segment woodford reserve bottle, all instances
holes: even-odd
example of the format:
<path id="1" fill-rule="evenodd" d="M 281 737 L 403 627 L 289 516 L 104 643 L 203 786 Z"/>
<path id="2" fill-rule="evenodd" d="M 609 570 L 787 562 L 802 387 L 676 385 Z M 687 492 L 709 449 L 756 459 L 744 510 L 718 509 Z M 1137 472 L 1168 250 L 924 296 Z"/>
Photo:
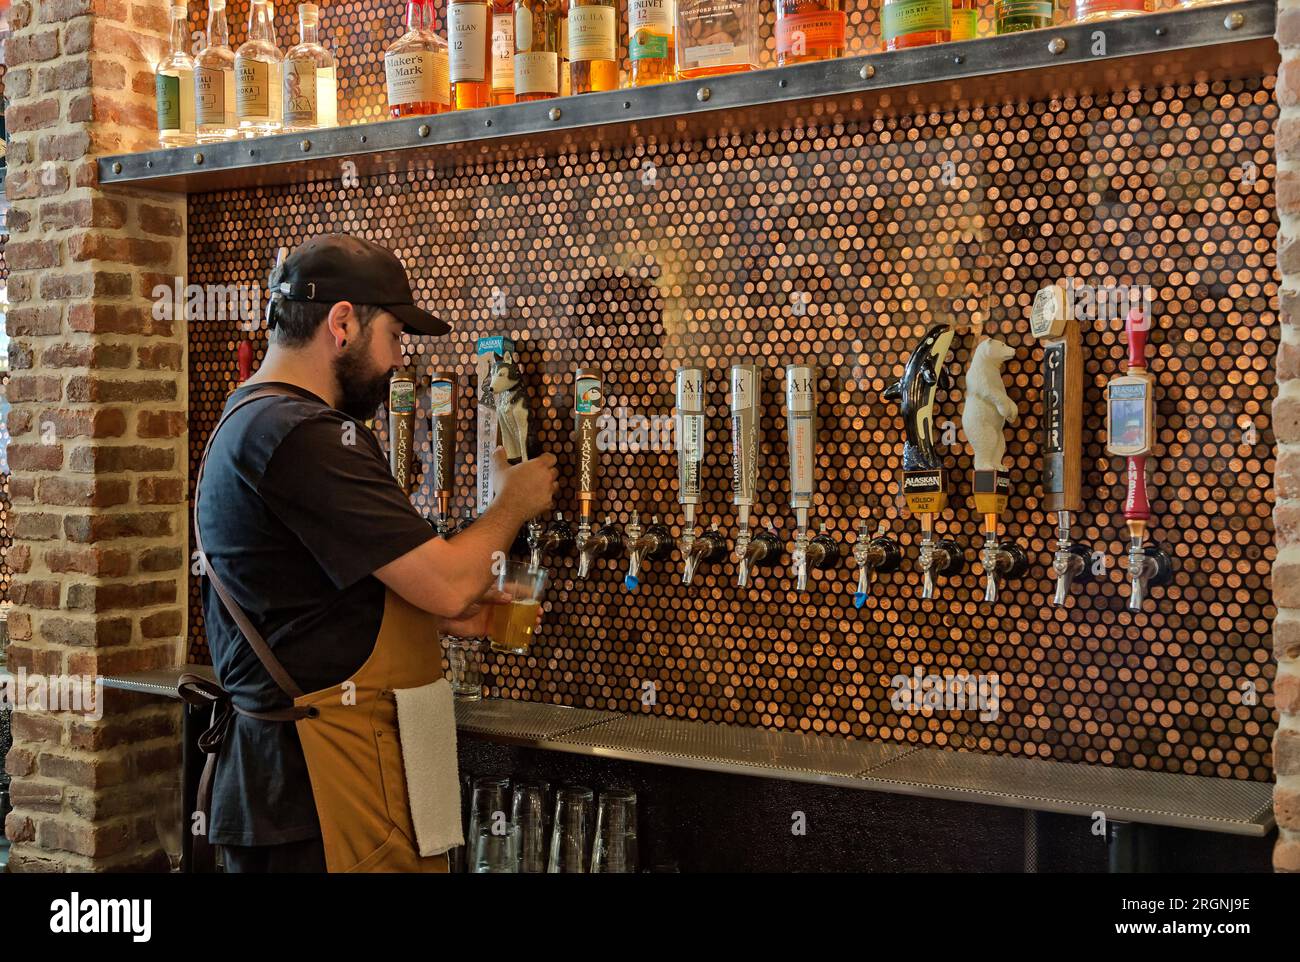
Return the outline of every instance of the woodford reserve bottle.
<path id="1" fill-rule="evenodd" d="M 186 51 L 188 37 L 187 12 L 184 5 L 173 5 L 170 9 L 171 22 L 169 53 L 158 65 L 155 71 L 155 86 L 159 143 L 163 147 L 186 146 L 195 143 L 195 108 L 194 63 Z"/>
<path id="2" fill-rule="evenodd" d="M 491 39 L 492 10 L 490 0 L 447 0 L 447 37 L 449 60 L 451 109 L 473 109 L 490 105 L 492 88 L 492 62 Z"/>
<path id="3" fill-rule="evenodd" d="M 618 86 L 618 72 L 616 30 L 616 0 L 568 0 L 568 54 L 570 65 L 571 92 L 575 94 L 615 90 Z"/>
<path id="4" fill-rule="evenodd" d="M 952 8 L 950 0 L 883 0 L 881 11 L 882 34 L 886 49 L 891 51 L 947 42 L 952 39 Z"/>
<path id="5" fill-rule="evenodd" d="M 209 0 L 209 14 L 206 44 L 196 57 L 194 74 L 196 135 L 197 142 L 202 144 L 219 142 L 234 139 L 238 134 L 235 107 L 235 56 L 229 45 L 229 31 L 226 17 L 225 0 Z"/>
<path id="6" fill-rule="evenodd" d="M 559 94 L 560 63 L 559 50 L 560 0 L 514 0 L 514 31 L 513 86 L 516 102 L 526 102 L 554 98 Z"/>
<path id="7" fill-rule="evenodd" d="M 760 45 L 758 34 L 759 18 L 757 0 L 676 0 L 676 38 L 678 74 L 683 78 L 694 78 L 754 70 L 758 69 Z"/>
<path id="8" fill-rule="evenodd" d="M 426 7 L 432 7 L 428 0 L 407 0 L 406 32 L 389 46 L 384 59 L 389 113 L 392 118 L 440 113 L 449 109 L 449 70 L 447 44 L 431 29 L 434 21 Z"/>
<path id="9" fill-rule="evenodd" d="M 299 5 L 300 25 L 300 43 L 286 52 L 284 66 L 284 131 L 299 131 L 337 126 L 337 85 L 335 58 L 320 44 L 318 37 L 319 11 L 314 2 Z"/>
<path id="10" fill-rule="evenodd" d="M 675 27 L 674 0 L 628 0 L 627 12 L 628 22 L 628 45 L 630 65 L 629 86 L 636 87 L 676 80 Z"/>
<path id="11" fill-rule="evenodd" d="M 492 86 L 491 103 L 495 106 L 515 102 L 514 92 L 515 16 L 515 0 L 493 0 L 492 13 Z"/>
<path id="12" fill-rule="evenodd" d="M 251 0 L 247 39 L 237 50 L 235 59 L 236 111 L 240 133 L 247 137 L 276 133 L 282 127 L 282 55 L 275 42 L 272 21 L 272 11 L 268 0 Z"/>

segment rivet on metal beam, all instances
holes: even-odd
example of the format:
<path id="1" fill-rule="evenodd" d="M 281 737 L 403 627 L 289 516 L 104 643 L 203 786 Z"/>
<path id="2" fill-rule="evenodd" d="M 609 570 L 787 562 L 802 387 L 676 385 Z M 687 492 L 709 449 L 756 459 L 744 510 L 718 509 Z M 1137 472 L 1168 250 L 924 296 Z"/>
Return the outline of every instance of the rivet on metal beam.
<path id="1" fill-rule="evenodd" d="M 1167 33 L 1166 28 L 1162 27 L 1157 27 L 1154 32 L 1157 37 L 1162 37 Z"/>
<path id="2" fill-rule="evenodd" d="M 121 162 L 114 162 L 112 166 L 112 170 L 114 174 L 121 174 L 123 169 Z"/>
<path id="3" fill-rule="evenodd" d="M 711 90 L 707 87 L 702 87 L 697 90 L 696 95 L 698 101 L 703 102 L 707 102 L 711 97 Z"/>
<path id="4" fill-rule="evenodd" d="M 312 147 L 312 144 L 310 140 L 304 139 L 300 144 L 301 150 L 305 152 L 310 151 Z"/>
<path id="5" fill-rule="evenodd" d="M 865 80 L 873 78 L 876 72 L 874 65 L 870 64 L 866 64 L 860 69 L 859 73 L 860 77 Z"/>
<path id="6" fill-rule="evenodd" d="M 1225 17 L 1224 24 L 1225 29 L 1232 31 L 1240 29 L 1244 25 L 1245 21 L 1244 13 L 1234 12 Z"/>
<path id="7" fill-rule="evenodd" d="M 364 135 L 360 136 L 360 141 L 363 145 L 364 144 L 368 143 L 368 136 Z"/>
<path id="8" fill-rule="evenodd" d="M 965 59 L 963 55 L 957 55 L 953 57 L 953 63 L 959 65 L 963 63 Z"/>
<path id="9" fill-rule="evenodd" d="M 486 119 L 484 122 L 485 127 L 492 127 L 493 123 L 491 119 Z"/>
<path id="10" fill-rule="evenodd" d="M 430 127 L 427 125 L 420 125 L 417 132 L 419 136 L 423 138 L 429 136 L 430 132 Z"/>
<path id="11" fill-rule="evenodd" d="M 788 81 L 785 79 L 781 79 L 777 82 L 780 88 L 786 88 L 788 85 Z"/>
<path id="12" fill-rule="evenodd" d="M 152 169 L 155 163 L 151 160 L 147 160 L 146 163 L 146 168 L 148 169 Z"/>
<path id="13" fill-rule="evenodd" d="M 204 163 L 204 156 L 201 152 L 193 154 L 193 161 L 196 165 Z"/>
<path id="14" fill-rule="evenodd" d="M 633 104 L 629 101 L 624 101 L 623 104 L 624 109 L 630 109 L 632 105 Z"/>
<path id="15" fill-rule="evenodd" d="M 551 121 L 557 121 L 562 117 L 562 112 L 560 108 L 557 107 L 550 110 L 548 116 Z"/>
<path id="16" fill-rule="evenodd" d="M 1058 37 L 1052 39 L 1048 45 L 1049 52 L 1055 55 L 1059 55 L 1065 51 L 1067 47 L 1067 43 L 1064 38 Z"/>

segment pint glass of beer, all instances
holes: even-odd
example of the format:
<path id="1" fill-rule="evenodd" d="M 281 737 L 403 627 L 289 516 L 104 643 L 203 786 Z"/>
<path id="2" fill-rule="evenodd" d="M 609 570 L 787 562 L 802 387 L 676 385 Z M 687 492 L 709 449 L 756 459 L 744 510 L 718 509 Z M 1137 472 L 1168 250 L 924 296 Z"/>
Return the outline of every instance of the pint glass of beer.
<path id="1" fill-rule="evenodd" d="M 496 606 L 489 636 L 493 650 L 508 653 L 523 654 L 528 652 L 540 618 L 541 606 L 548 580 L 547 569 L 530 570 L 527 562 L 505 561 L 497 578 L 497 589 L 512 596 L 510 602 Z"/>

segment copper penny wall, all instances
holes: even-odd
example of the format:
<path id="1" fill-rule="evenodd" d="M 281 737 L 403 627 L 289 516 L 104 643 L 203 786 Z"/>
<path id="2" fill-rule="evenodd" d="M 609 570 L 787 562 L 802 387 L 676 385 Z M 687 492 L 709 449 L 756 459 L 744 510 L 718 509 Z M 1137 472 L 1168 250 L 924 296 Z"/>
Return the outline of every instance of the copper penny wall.
<path id="1" fill-rule="evenodd" d="M 600 562 L 588 582 L 574 580 L 574 559 L 560 559 L 535 655 L 488 657 L 489 695 L 640 712 L 643 685 L 656 687 L 655 713 L 665 716 L 1015 755 L 1262 780 L 1271 778 L 1271 600 L 1273 439 L 1268 420 L 1276 343 L 1272 134 L 1273 78 L 685 142 L 378 176 L 349 187 L 340 182 L 192 196 L 189 214 L 191 283 L 263 284 L 277 248 L 327 230 L 355 231 L 395 248 L 416 277 L 419 296 L 454 319 L 454 335 L 408 346 L 414 369 L 453 366 L 471 387 L 473 342 L 484 334 L 513 334 L 529 379 L 539 439 L 562 463 L 561 509 L 575 515 L 571 372 L 580 364 L 604 370 L 608 407 L 646 415 L 670 413 L 674 367 L 701 362 L 711 373 L 704 523 L 716 520 L 733 537 L 725 371 L 736 361 L 765 367 L 760 521 L 772 520 L 787 546 L 793 531 L 785 491 L 783 365 L 818 365 L 821 427 L 815 517 L 849 548 L 859 519 L 886 517 L 907 555 L 902 571 L 883 577 L 863 610 L 853 609 L 854 568 L 812 574 L 809 593 L 796 594 L 786 566 L 760 572 L 752 589 L 736 589 L 731 561 L 703 570 L 690 590 L 679 585 L 680 560 L 653 563 L 635 595 L 621 587 L 626 562 Z M 1087 323 L 1086 510 L 1074 532 L 1109 559 L 1105 575 L 1077 589 L 1066 610 L 1051 607 L 1052 519 L 1038 508 L 1040 349 L 1027 332 L 1027 313 L 1037 287 L 1069 277 L 1088 284 L 1149 284 L 1158 300 L 1151 358 L 1158 381 L 1158 442 L 1150 464 L 1156 539 L 1175 554 L 1175 579 L 1135 615 L 1126 610 L 1123 462 L 1105 454 L 1101 387 L 1126 358 L 1122 320 Z M 930 322 L 972 315 L 1018 351 L 1003 373 L 1023 416 L 1006 434 L 1015 484 L 1004 529 L 1030 553 L 1031 573 L 986 607 L 977 559 L 981 520 L 969 510 L 971 455 L 959 430 L 946 455 L 953 496 L 937 532 L 965 546 L 967 573 L 943 582 L 936 602 L 919 601 L 916 526 L 897 498 L 901 437 L 897 407 L 879 399 Z M 626 525 L 633 510 L 666 518 L 680 534 L 674 457 L 655 451 L 605 454 L 602 513 Z M 235 379 L 237 332 L 228 321 L 190 323 L 191 460 L 194 464 Z M 997 673 L 1004 688 L 1000 715 L 893 709 L 890 678 L 923 671 Z M 473 495 L 474 414 L 467 389 L 461 399 L 456 512 L 468 512 Z M 959 422 L 970 335 L 949 356 L 957 384 L 942 398 L 937 420 Z M 206 659 L 197 585 L 190 586 L 194 658 Z M 428 467 L 426 396 L 416 442 Z M 430 511 L 423 486 L 413 500 Z"/>

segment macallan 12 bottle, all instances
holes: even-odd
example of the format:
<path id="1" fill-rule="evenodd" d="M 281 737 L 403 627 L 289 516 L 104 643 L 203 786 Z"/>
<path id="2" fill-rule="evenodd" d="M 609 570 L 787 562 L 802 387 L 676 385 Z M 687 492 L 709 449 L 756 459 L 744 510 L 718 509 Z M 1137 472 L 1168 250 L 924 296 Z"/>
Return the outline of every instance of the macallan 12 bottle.
<path id="1" fill-rule="evenodd" d="M 553 98 L 559 94 L 560 65 L 559 46 L 559 29 L 561 18 L 556 0 L 514 0 L 514 29 L 513 88 L 516 101 L 521 103 Z"/>
<path id="2" fill-rule="evenodd" d="M 568 54 L 570 66 L 571 92 L 575 94 L 615 90 L 618 86 L 618 72 L 616 30 L 617 14 L 614 0 L 568 0 Z"/>
<path id="3" fill-rule="evenodd" d="M 635 87 L 676 80 L 675 27 L 674 0 L 628 0 L 628 46 L 630 65 L 629 86 Z"/>
<path id="4" fill-rule="evenodd" d="M 799 63 L 832 59 L 842 56 L 845 48 L 847 17 L 842 7 L 842 0 L 775 0 L 776 23 L 775 32 L 778 66 L 786 66 Z"/>
<path id="5" fill-rule="evenodd" d="M 170 37 L 170 53 L 158 65 L 155 71 L 155 85 L 159 142 L 162 147 L 185 146 L 195 143 L 195 114 L 194 63 L 186 51 L 186 43 L 188 39 L 187 12 L 184 5 L 173 5 L 170 9 L 171 24 Z"/>
<path id="6" fill-rule="evenodd" d="M 194 79 L 196 139 L 199 144 L 214 143 L 233 139 L 238 135 L 235 108 L 235 56 L 229 45 L 229 33 L 225 9 L 225 0 L 209 0 L 209 12 L 206 45 L 196 57 Z"/>
<path id="7" fill-rule="evenodd" d="M 757 70 L 760 50 L 758 31 L 759 18 L 757 0 L 676 0 L 676 40 L 678 75 L 683 79 Z"/>
<path id="8" fill-rule="evenodd" d="M 492 59 L 492 85 L 491 102 L 493 106 L 514 103 L 514 74 L 513 63 L 515 51 L 515 0 L 493 0 L 492 13 L 492 37 L 491 41 Z"/>
<path id="9" fill-rule="evenodd" d="M 445 42 L 425 26 L 428 0 L 407 0 L 407 31 L 389 46 L 384 59 L 389 113 L 392 118 L 440 113 L 448 109 L 449 101 L 448 80 L 448 54 Z"/>
<path id="10" fill-rule="evenodd" d="M 881 11 L 882 34 L 886 49 L 891 51 L 948 42 L 952 39 L 952 9 L 951 0 L 883 0 Z"/>
<path id="11" fill-rule="evenodd" d="M 301 42 L 286 53 L 284 65 L 284 131 L 299 131 L 337 126 L 337 85 L 335 58 L 318 42 L 319 11 L 315 3 L 304 3 L 299 6 Z"/>
<path id="12" fill-rule="evenodd" d="M 491 49 L 492 9 L 489 0 L 448 0 L 446 17 L 451 105 L 451 109 L 473 109 L 490 105 L 492 89 L 492 53 Z"/>

